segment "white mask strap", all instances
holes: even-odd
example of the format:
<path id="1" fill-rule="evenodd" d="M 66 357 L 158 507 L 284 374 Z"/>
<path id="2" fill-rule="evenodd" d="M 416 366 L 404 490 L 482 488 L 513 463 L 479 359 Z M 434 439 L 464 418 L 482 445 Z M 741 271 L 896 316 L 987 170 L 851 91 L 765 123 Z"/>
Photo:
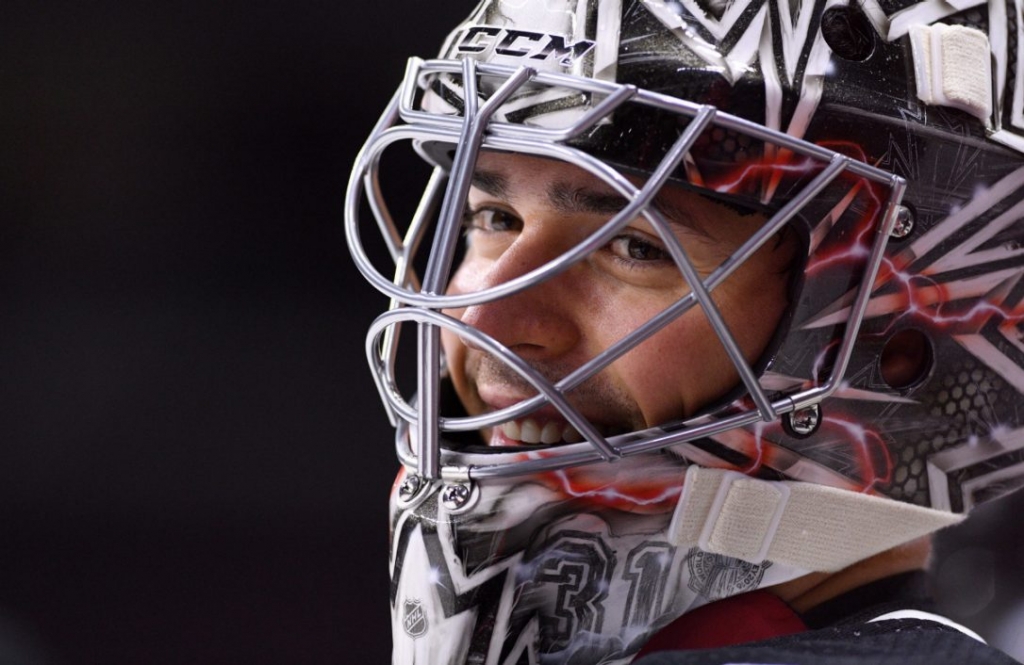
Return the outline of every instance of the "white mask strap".
<path id="1" fill-rule="evenodd" d="M 693 465 L 688 469 L 682 498 L 673 517 L 669 538 L 679 545 L 698 545 L 702 550 L 756 563 L 766 560 L 812 571 L 836 571 L 863 559 L 961 521 L 965 516 L 865 494 L 803 482 L 759 480 L 734 471 L 704 468 Z"/>

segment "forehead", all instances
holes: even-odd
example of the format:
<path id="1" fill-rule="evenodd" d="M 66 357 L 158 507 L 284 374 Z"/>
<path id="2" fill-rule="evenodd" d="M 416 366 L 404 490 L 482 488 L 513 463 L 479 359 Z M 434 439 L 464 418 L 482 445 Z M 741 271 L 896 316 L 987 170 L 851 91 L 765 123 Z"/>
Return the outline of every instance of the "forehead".
<path id="1" fill-rule="evenodd" d="M 485 195 L 493 196 L 513 204 L 526 204 L 541 203 L 561 213 L 616 213 L 626 204 L 626 198 L 600 178 L 578 167 L 558 161 L 519 155 L 489 153 L 482 156 L 473 175 L 473 185 Z"/>
<path id="2" fill-rule="evenodd" d="M 512 153 L 484 152 L 479 156 L 472 180 L 477 192 L 496 197 L 513 204 L 536 202 L 565 213 L 586 212 L 601 214 L 613 214 L 622 208 L 628 200 L 618 190 L 599 176 L 573 164 L 557 160 Z M 653 204 L 672 221 L 685 223 L 689 226 L 711 224 L 740 216 L 735 209 L 676 184 L 666 184 L 657 192 Z M 644 184 L 643 179 L 633 176 L 625 176 L 634 187 L 641 188 Z M 764 220 L 764 215 L 754 215 L 757 220 Z"/>
<path id="3" fill-rule="evenodd" d="M 498 190 L 527 189 L 535 188 L 546 183 L 558 182 L 596 190 L 603 190 L 614 194 L 614 189 L 600 178 L 578 166 L 557 160 L 518 154 L 494 152 L 483 152 L 479 156 L 474 174 L 474 182 L 484 189 Z"/>

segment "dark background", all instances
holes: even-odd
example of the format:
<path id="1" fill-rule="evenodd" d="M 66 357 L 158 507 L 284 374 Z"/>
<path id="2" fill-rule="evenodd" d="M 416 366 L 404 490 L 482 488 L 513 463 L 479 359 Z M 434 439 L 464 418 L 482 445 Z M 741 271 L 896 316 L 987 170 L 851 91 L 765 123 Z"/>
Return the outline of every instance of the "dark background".
<path id="1" fill-rule="evenodd" d="M 363 330 L 385 303 L 357 278 L 341 238 L 344 188 L 354 154 L 402 75 L 406 55 L 433 56 L 446 30 L 470 9 L 469 3 L 404 0 L 383 3 L 214 0 L 184 3 L 63 1 L 0 4 L 0 643 L 0 663 L 386 663 L 389 655 L 385 501 L 395 469 L 388 428 L 363 357 Z M 937 588 L 951 614 L 980 626 L 1020 657 L 1024 644 L 1006 625 L 1024 589 L 1019 577 L 1024 539 L 1018 499 L 942 541 Z"/>

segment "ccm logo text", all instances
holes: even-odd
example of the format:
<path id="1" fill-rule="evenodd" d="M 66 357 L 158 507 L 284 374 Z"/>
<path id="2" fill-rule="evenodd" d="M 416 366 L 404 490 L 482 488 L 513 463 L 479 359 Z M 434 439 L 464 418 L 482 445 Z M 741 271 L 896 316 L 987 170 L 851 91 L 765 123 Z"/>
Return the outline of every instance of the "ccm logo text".
<path id="1" fill-rule="evenodd" d="M 492 48 L 496 55 L 544 60 L 554 55 L 562 65 L 569 65 L 592 49 L 595 42 L 588 39 L 569 44 L 564 36 L 530 31 L 509 29 L 492 26 L 474 26 L 467 29 L 456 47 L 460 53 L 480 53 Z"/>

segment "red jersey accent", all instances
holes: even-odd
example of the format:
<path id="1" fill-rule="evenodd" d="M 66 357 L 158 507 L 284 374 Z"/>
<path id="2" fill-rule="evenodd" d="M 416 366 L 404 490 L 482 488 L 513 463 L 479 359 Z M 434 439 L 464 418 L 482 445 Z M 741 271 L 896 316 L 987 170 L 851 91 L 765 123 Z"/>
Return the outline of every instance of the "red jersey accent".
<path id="1" fill-rule="evenodd" d="M 759 590 L 720 600 L 701 607 L 680 617 L 654 635 L 637 655 L 636 659 L 656 651 L 701 649 L 723 647 L 807 631 L 808 628 L 801 618 L 783 601 L 769 591 Z"/>

